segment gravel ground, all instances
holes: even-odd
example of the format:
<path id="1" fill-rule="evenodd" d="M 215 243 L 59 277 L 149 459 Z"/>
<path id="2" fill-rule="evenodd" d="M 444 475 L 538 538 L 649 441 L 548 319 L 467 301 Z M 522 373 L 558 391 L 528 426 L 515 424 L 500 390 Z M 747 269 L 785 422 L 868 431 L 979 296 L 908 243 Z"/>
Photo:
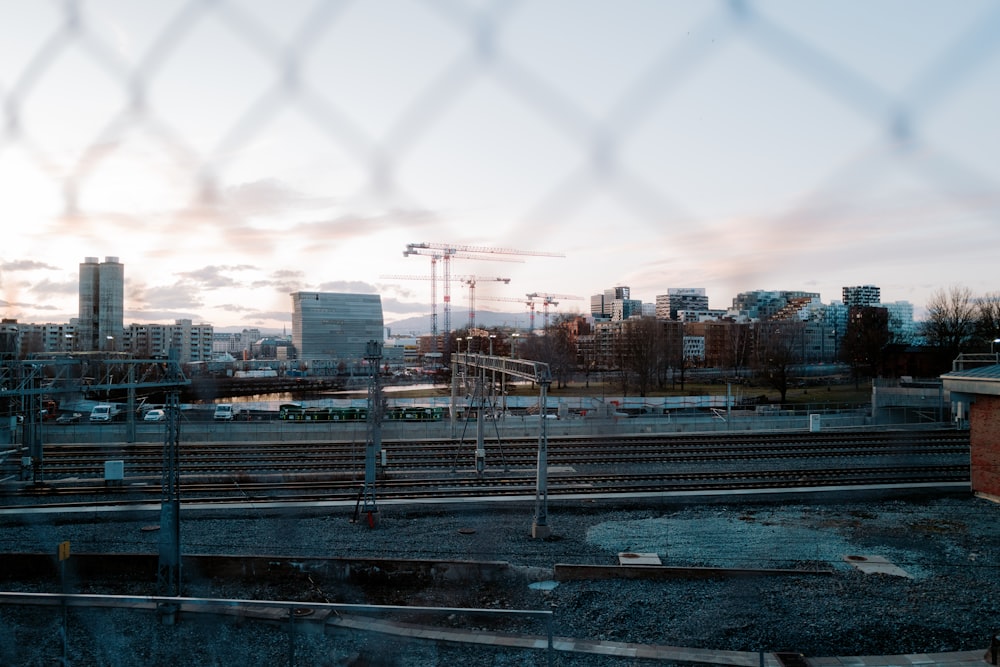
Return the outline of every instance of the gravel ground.
<path id="1" fill-rule="evenodd" d="M 506 583 L 447 585 L 425 581 L 392 581 L 379 586 L 308 580 L 265 582 L 257 580 L 187 582 L 184 595 L 230 598 L 276 599 L 432 606 L 553 610 L 555 636 L 741 651 L 796 651 L 808 656 L 919 653 L 985 649 L 997 625 L 1000 578 L 1000 506 L 967 496 L 814 502 L 756 502 L 615 507 L 598 503 L 550 503 L 549 524 L 555 533 L 548 540 L 531 539 L 532 506 L 521 503 L 468 509 L 384 506 L 376 529 L 350 524 L 347 510 L 298 518 L 255 515 L 229 519 L 185 517 L 182 523 L 182 552 L 373 558 L 459 559 L 509 561 L 524 577 Z M 149 615 L 115 611 L 72 612 L 70 641 L 74 665 L 128 665 L 132 664 L 219 665 L 289 664 L 289 643 L 283 627 L 221 619 L 161 626 Z M 410 643 L 340 631 L 331 636 L 298 636 L 295 645 L 296 665 L 501 665 L 546 664 L 543 654 Z M 0 551 L 51 551 L 59 541 L 70 540 L 76 552 L 156 552 L 158 534 L 147 530 L 150 519 L 2 526 Z M 615 565 L 619 552 L 656 552 L 665 565 L 802 569 L 803 575 L 697 580 L 645 581 L 615 580 L 562 582 L 548 591 L 528 584 L 549 579 L 555 563 Z M 0 664 L 51 664 L 60 651 L 58 615 L 54 611 L 0 608 Z M 544 634 L 544 626 L 453 615 L 437 621 L 438 625 Z M 848 555 L 881 556 L 903 569 L 910 577 L 860 573 L 844 560 Z M 77 592 L 154 594 L 153 584 L 110 581 L 80 583 Z M 641 661 L 558 655 L 555 665 L 640 665 Z M 54 582 L 6 582 L 4 589 L 54 591 Z M 834 569 L 833 576 L 808 575 L 808 571 Z"/>

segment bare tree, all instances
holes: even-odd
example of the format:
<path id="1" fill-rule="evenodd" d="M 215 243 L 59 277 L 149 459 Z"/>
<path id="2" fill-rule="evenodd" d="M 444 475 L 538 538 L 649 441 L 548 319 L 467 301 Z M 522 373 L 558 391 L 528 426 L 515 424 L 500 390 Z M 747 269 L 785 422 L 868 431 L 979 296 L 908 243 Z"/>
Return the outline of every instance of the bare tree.
<path id="1" fill-rule="evenodd" d="M 748 323 L 731 322 L 727 329 L 727 345 L 725 350 L 727 365 L 731 367 L 735 376 L 739 377 L 741 369 L 747 366 L 749 359 L 751 329 Z"/>
<path id="2" fill-rule="evenodd" d="M 798 321 L 775 320 L 758 323 L 754 328 L 754 364 L 757 375 L 771 387 L 780 393 L 780 402 L 785 403 L 792 376 L 792 367 L 800 362 L 801 338 L 804 333 L 804 324 Z"/>
<path id="3" fill-rule="evenodd" d="M 1000 338 L 1000 292 L 990 292 L 976 301 L 977 316 L 976 325 L 976 336 L 979 341 L 994 350 L 993 341 Z"/>
<path id="4" fill-rule="evenodd" d="M 628 396 L 628 392 L 630 385 L 630 366 L 628 344 L 626 339 L 627 334 L 623 325 L 618 327 L 614 334 L 612 349 L 612 365 L 613 369 L 617 375 L 623 397 Z"/>
<path id="5" fill-rule="evenodd" d="M 657 384 L 660 389 L 665 387 L 669 371 L 683 363 L 683 323 L 672 320 L 657 320 Z M 671 380 L 676 376 L 670 373 Z"/>
<path id="6" fill-rule="evenodd" d="M 946 290 L 938 290 L 932 294 L 927 305 L 927 318 L 923 326 L 923 334 L 928 345 L 939 350 L 944 362 L 948 363 L 964 351 L 974 346 L 976 339 L 977 308 L 969 288 L 961 286 L 953 286 Z"/>
<path id="7" fill-rule="evenodd" d="M 622 362 L 635 382 L 640 396 L 645 397 L 653 386 L 657 378 L 663 355 L 659 323 L 653 317 L 644 317 L 636 320 L 629 320 L 623 324 L 620 340 Z"/>
<path id="8" fill-rule="evenodd" d="M 519 356 L 547 363 L 558 387 L 565 387 L 571 374 L 576 367 L 576 347 L 571 338 L 570 333 L 566 327 L 557 322 L 547 328 L 542 336 L 528 336 L 519 346 Z"/>

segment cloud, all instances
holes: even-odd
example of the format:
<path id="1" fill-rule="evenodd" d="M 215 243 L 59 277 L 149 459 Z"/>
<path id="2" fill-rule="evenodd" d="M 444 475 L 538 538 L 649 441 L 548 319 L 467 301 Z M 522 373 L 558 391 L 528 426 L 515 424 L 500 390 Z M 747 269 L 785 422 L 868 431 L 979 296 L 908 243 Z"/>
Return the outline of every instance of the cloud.
<path id="1" fill-rule="evenodd" d="M 418 294 L 430 293 L 430 285 L 428 284 L 425 290 L 420 290 L 395 283 L 380 283 L 378 286 L 379 293 L 383 294 L 383 304 L 387 301 L 386 293 L 394 293 L 403 299 L 411 299 L 416 298 Z"/>
<path id="2" fill-rule="evenodd" d="M 334 292 L 360 294 L 375 294 L 379 293 L 377 286 L 361 281 L 329 281 L 320 284 L 315 291 L 324 292 Z"/>
<path id="3" fill-rule="evenodd" d="M 46 311 L 55 312 L 59 310 L 57 307 L 45 304 L 40 304 L 33 302 L 23 302 L 0 300 L 0 307 L 11 308 L 21 308 L 36 311 Z"/>
<path id="4" fill-rule="evenodd" d="M 237 304 L 226 303 L 216 306 L 217 309 L 228 312 L 243 313 L 253 313 L 257 311 L 254 308 Z"/>
<path id="5" fill-rule="evenodd" d="M 258 324 L 265 324 L 276 321 L 290 323 L 292 319 L 291 311 L 261 311 L 249 317 L 249 321 Z"/>
<path id="6" fill-rule="evenodd" d="M 233 265 L 231 266 L 208 266 L 192 271 L 178 273 L 182 280 L 196 284 L 200 289 L 216 289 L 239 286 L 242 284 L 222 272 L 236 272 L 253 270 L 257 267 L 250 265 Z"/>
<path id="7" fill-rule="evenodd" d="M 392 230 L 405 229 L 412 231 L 431 226 L 439 221 L 438 215 L 430 211 L 418 209 L 394 209 L 384 213 L 372 215 L 362 215 L 352 214 L 321 220 L 302 222 L 295 225 L 292 230 L 294 234 L 319 241 L 344 241 Z"/>
<path id="8" fill-rule="evenodd" d="M 292 188 L 278 179 L 262 179 L 233 186 L 224 190 L 221 195 L 222 203 L 233 213 L 240 217 L 268 217 L 279 216 L 296 210 L 324 208 L 332 205 L 337 201 L 329 197 L 320 197 L 308 195 Z"/>
<path id="9" fill-rule="evenodd" d="M 171 285 L 148 287 L 138 287 L 133 294 L 134 300 L 147 304 L 153 308 L 166 310 L 203 307 L 204 303 L 200 295 L 200 287 L 191 283 L 182 281 Z M 144 308 L 138 312 L 149 312 Z"/>
<path id="10" fill-rule="evenodd" d="M 383 312 L 412 314 L 414 313 L 429 314 L 431 309 L 430 304 L 409 302 L 383 296 L 381 300 Z"/>
<path id="11" fill-rule="evenodd" d="M 302 278 L 306 273 L 300 270 L 280 269 L 272 272 L 272 276 L 277 280 L 292 279 L 297 279 Z"/>
<path id="12" fill-rule="evenodd" d="M 268 289 L 274 292 L 281 293 L 290 294 L 294 292 L 306 290 L 306 287 L 300 282 L 290 282 L 266 280 L 260 280 L 250 283 L 250 289 L 257 290 Z"/>
<path id="13" fill-rule="evenodd" d="M 42 280 L 31 285 L 31 291 L 37 295 L 43 295 L 52 293 L 61 294 L 78 294 L 79 290 L 79 285 L 77 280 L 58 282 L 47 280 Z"/>
<path id="14" fill-rule="evenodd" d="M 288 294 L 305 289 L 304 279 L 304 271 L 285 269 L 280 269 L 272 272 L 268 278 L 253 281 L 249 286 L 254 290 L 270 289 L 275 292 Z"/>
<path id="15" fill-rule="evenodd" d="M 159 323 L 172 322 L 176 320 L 185 319 L 191 320 L 194 323 L 201 323 L 204 319 L 197 313 L 183 310 L 163 309 L 126 309 L 124 313 L 124 319 L 128 322 L 142 322 Z"/>
<path id="16" fill-rule="evenodd" d="M 31 260 L 16 260 L 12 261 L 0 261 L 0 271 L 23 271 L 46 270 L 62 270 L 62 268 L 58 267 L 42 262 Z"/>

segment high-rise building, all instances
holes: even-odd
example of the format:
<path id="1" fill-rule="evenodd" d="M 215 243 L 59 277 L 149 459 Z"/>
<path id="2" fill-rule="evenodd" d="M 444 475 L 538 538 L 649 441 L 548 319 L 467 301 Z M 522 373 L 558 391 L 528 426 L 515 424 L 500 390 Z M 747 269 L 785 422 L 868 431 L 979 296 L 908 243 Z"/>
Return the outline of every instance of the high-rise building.
<path id="1" fill-rule="evenodd" d="M 842 288 L 843 303 L 849 309 L 852 307 L 859 307 L 876 306 L 880 305 L 880 288 L 872 285 L 863 285 L 861 286 L 846 286 Z"/>
<path id="2" fill-rule="evenodd" d="M 384 326 L 380 295 L 341 293 L 298 292 L 291 294 L 293 303 L 292 332 L 293 342 L 299 359 L 306 362 L 316 361 L 359 360 L 364 357 L 367 342 L 371 340 L 383 341 Z"/>
<path id="3" fill-rule="evenodd" d="M 641 303 L 630 300 L 630 288 L 626 286 L 618 286 L 604 290 L 603 294 L 592 295 L 591 300 L 591 315 L 595 320 L 626 319 L 633 314 L 638 314 L 641 309 Z"/>
<path id="4" fill-rule="evenodd" d="M 602 319 L 606 319 L 610 316 L 605 314 L 604 309 L 604 294 L 597 294 L 591 296 L 590 312 L 592 317 L 599 320 Z"/>
<path id="5" fill-rule="evenodd" d="M 655 303 L 656 318 L 675 320 L 679 319 L 678 312 L 682 310 L 699 311 L 707 311 L 709 304 L 708 297 L 704 288 L 669 288 L 666 295 L 657 295 Z"/>
<path id="6" fill-rule="evenodd" d="M 87 257 L 79 266 L 79 312 L 73 344 L 74 351 L 118 351 L 123 349 L 124 316 L 123 307 L 124 285 L 124 268 L 117 257 L 106 257 L 104 262 L 99 263 L 96 257 Z"/>
<path id="7" fill-rule="evenodd" d="M 615 299 L 611 304 L 611 321 L 624 321 L 629 319 L 634 316 L 642 316 L 642 303 L 640 299 Z"/>
<path id="8" fill-rule="evenodd" d="M 893 342 L 901 344 L 912 344 L 917 338 L 917 328 L 913 318 L 913 305 L 906 301 L 897 301 L 895 302 L 881 304 L 889 313 L 888 327 L 893 338 Z"/>

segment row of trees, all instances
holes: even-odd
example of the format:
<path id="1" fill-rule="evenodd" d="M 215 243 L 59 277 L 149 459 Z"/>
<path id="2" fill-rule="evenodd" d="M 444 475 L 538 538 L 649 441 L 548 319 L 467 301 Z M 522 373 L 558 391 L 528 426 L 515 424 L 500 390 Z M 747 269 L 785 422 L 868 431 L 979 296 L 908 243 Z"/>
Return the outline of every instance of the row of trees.
<path id="1" fill-rule="evenodd" d="M 994 351 L 996 347 L 995 341 L 1000 337 L 1000 292 L 991 292 L 982 297 L 975 298 L 968 287 L 954 286 L 946 290 L 940 290 L 934 293 L 927 305 L 927 319 L 922 324 L 922 334 L 927 345 L 940 350 L 951 360 L 961 353 Z"/>

